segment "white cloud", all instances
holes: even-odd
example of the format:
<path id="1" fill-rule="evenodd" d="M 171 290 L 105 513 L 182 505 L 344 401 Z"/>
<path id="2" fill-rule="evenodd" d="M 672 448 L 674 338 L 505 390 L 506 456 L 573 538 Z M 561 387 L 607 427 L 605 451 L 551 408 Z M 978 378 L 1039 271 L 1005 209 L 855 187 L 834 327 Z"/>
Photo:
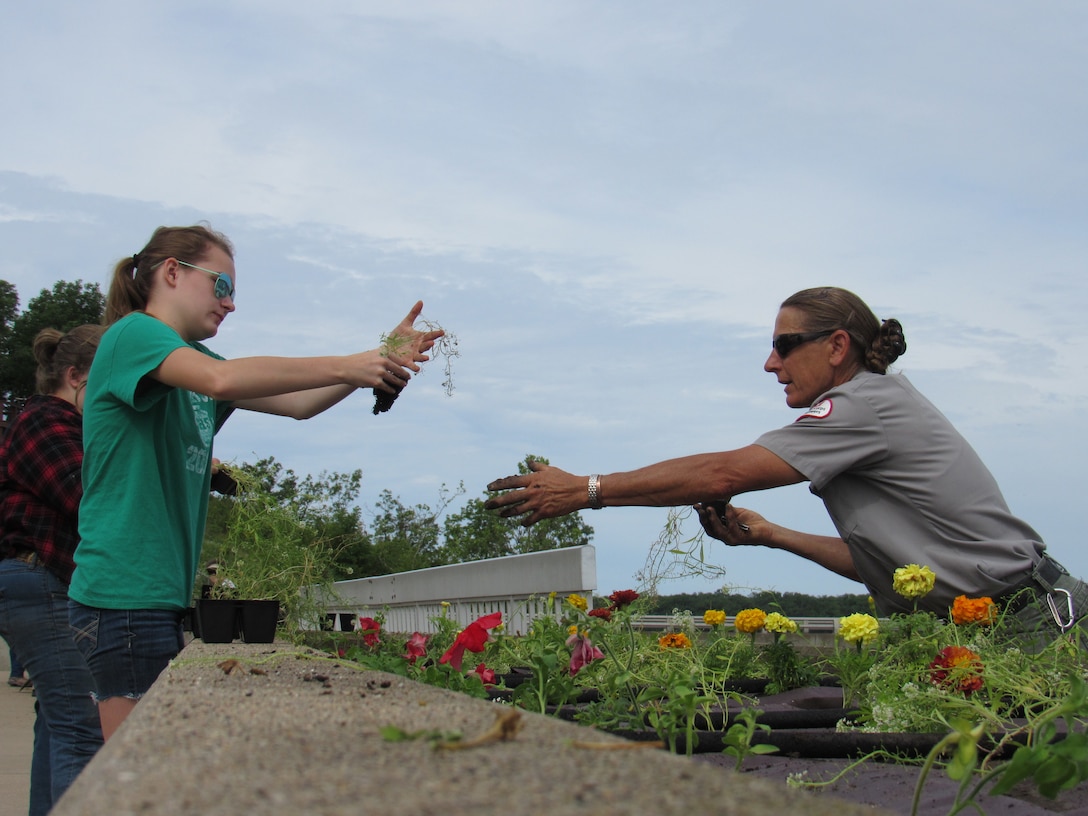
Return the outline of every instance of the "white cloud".
<path id="1" fill-rule="evenodd" d="M 0 87 L 6 121 L 0 132 L 0 274 L 16 282 L 23 300 L 62 277 L 106 282 L 113 261 L 137 250 L 156 225 L 209 219 L 238 245 L 239 306 L 212 345 L 227 356 L 262 353 L 318 354 L 373 346 L 415 300 L 463 339 L 454 398 L 444 398 L 437 373 L 424 375 L 389 415 L 374 419 L 362 397 L 302 426 L 265 417 L 231 421 L 219 444 L 239 456 L 273 454 L 307 473 L 365 465 L 367 485 L 405 491 L 407 502 L 428 501 L 433 485 L 465 479 L 471 496 L 531 451 L 578 472 L 634 467 L 669 455 L 741 445 L 792 416 L 763 366 L 776 304 L 796 289 L 829 282 L 856 290 L 883 316 L 903 319 L 910 348 L 899 364 L 977 443 L 1001 480 L 1027 498 L 1022 512 L 1063 546 L 1076 538 L 1077 520 L 1062 504 L 1072 447 L 1053 440 L 1079 438 L 1071 407 L 1088 397 L 1084 327 L 1088 108 L 1081 102 L 1087 10 L 1072 1 L 1048 4 L 1046 13 L 1020 3 L 826 4 L 807 6 L 630 3 L 360 2 L 80 3 L 70 1 L 13 8 L 0 35 L 0 71 L 20 79 Z M 636 551 L 654 537 L 658 510 L 593 514 L 603 552 Z M 825 524 L 818 501 L 802 493 L 771 491 L 751 498 L 785 520 Z M 794 574 L 804 584 L 813 570 L 731 550 L 726 557 L 747 577 Z M 1031 449 L 1040 451 L 1033 481 L 1020 478 Z M 611 554 L 598 560 L 602 570 L 617 570 Z"/>

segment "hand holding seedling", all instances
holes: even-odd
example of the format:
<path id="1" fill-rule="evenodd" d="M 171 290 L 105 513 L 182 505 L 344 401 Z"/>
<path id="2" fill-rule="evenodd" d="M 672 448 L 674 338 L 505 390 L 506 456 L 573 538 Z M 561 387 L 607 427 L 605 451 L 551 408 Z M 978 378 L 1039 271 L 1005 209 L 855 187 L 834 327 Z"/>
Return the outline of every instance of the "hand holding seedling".
<path id="1" fill-rule="evenodd" d="M 431 358 L 426 354 L 445 333 L 441 328 L 427 324 L 427 330 L 422 331 L 415 329 L 414 324 L 421 314 L 423 306 L 422 301 L 418 301 L 395 329 L 382 337 L 381 351 L 384 357 L 400 366 L 406 367 L 417 373 L 420 369 L 418 363 L 427 361 Z"/>
<path id="2" fill-rule="evenodd" d="M 374 415 L 388 411 L 409 379 L 403 368 L 416 372 L 420 371 L 419 363 L 431 359 L 426 353 L 438 345 L 436 352 L 447 357 L 447 380 L 445 384 L 448 393 L 452 391 L 449 367 L 449 357 L 458 356 L 456 338 L 449 336 L 439 325 L 423 320 L 425 330 L 417 330 L 414 326 L 422 311 L 423 303 L 419 300 L 402 321 L 392 332 L 382 335 L 379 353 L 387 365 L 380 382 L 374 386 L 375 394 Z"/>
<path id="3" fill-rule="evenodd" d="M 742 508 L 736 508 L 726 500 L 707 503 L 697 503 L 693 506 L 704 529 L 708 535 L 729 545 L 746 545 L 763 543 L 752 530 L 752 525 L 765 526 L 767 521 L 761 516 L 753 511 Z"/>

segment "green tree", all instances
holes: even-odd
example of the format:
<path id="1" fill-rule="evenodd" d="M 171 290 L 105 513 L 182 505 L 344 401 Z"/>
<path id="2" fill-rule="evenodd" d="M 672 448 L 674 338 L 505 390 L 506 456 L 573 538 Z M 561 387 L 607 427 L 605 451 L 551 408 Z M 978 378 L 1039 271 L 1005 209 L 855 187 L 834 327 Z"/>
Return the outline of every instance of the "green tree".
<path id="1" fill-rule="evenodd" d="M 370 532 L 373 562 L 368 574 L 387 574 L 438 566 L 445 563 L 439 540 L 440 529 L 434 512 L 428 505 L 419 504 L 414 507 L 406 507 L 388 490 L 383 490 L 376 506 L 378 512 L 373 521 Z"/>
<path id="2" fill-rule="evenodd" d="M 11 336 L 14 322 L 18 313 L 19 298 L 16 289 L 9 281 L 0 280 L 0 385 L 0 410 L 0 435 L 2 435 L 8 411 L 8 388 L 7 384 L 10 380 Z"/>
<path id="3" fill-rule="evenodd" d="M 18 296 L 14 286 L 6 281 L 0 281 L 0 375 L 0 399 L 11 401 L 26 399 L 34 393 L 36 365 L 33 355 L 33 340 L 40 330 L 48 327 L 66 331 L 79 325 L 101 323 L 104 315 L 105 298 L 96 283 L 77 282 L 57 281 L 51 290 L 42 290 L 38 296 L 30 300 L 25 310 L 17 316 Z"/>
<path id="4" fill-rule="evenodd" d="M 593 536 L 593 528 L 584 521 L 580 514 L 573 514 L 540 522 L 527 529 L 516 519 L 506 519 L 484 508 L 485 501 L 497 493 L 487 490 L 485 498 L 469 500 L 461 511 L 448 517 L 444 525 L 445 555 L 449 564 L 515 554 L 541 551 L 588 544 Z M 523 475 L 530 472 L 529 463 L 535 460 L 548 465 L 547 459 L 529 454 L 518 466 L 518 472 Z"/>
<path id="5" fill-rule="evenodd" d="M 8 281 L 0 280 L 0 353 L 9 353 L 10 338 L 14 322 L 18 314 L 19 298 L 15 286 Z M 0 368 L 0 374 L 5 373 Z M 4 361 L 0 359 L 0 366 Z"/>

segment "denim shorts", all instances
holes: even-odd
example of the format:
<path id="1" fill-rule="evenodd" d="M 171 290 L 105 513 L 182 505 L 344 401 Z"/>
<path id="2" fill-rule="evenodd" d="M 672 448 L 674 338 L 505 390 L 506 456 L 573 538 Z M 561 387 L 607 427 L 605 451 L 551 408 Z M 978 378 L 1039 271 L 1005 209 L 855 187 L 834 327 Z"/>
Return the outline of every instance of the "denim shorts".
<path id="1" fill-rule="evenodd" d="M 162 671 L 184 646 L 182 613 L 169 610 L 113 610 L 92 608 L 69 600 L 69 621 L 76 645 L 85 658 L 95 682 L 95 698 L 99 701 L 120 697 L 138 700 L 146 693 Z"/>

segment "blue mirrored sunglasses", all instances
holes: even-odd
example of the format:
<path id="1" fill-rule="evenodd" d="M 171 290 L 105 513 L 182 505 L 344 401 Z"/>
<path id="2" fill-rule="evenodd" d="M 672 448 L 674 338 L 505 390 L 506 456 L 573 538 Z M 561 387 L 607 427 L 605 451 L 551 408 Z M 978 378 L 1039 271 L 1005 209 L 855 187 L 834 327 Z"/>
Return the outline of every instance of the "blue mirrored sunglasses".
<path id="1" fill-rule="evenodd" d="M 215 278 L 214 294 L 217 299 L 221 299 L 229 296 L 233 300 L 235 297 L 235 286 L 230 276 L 225 273 L 218 272 L 193 264 L 178 260 L 177 262 L 181 265 L 207 273 Z"/>

